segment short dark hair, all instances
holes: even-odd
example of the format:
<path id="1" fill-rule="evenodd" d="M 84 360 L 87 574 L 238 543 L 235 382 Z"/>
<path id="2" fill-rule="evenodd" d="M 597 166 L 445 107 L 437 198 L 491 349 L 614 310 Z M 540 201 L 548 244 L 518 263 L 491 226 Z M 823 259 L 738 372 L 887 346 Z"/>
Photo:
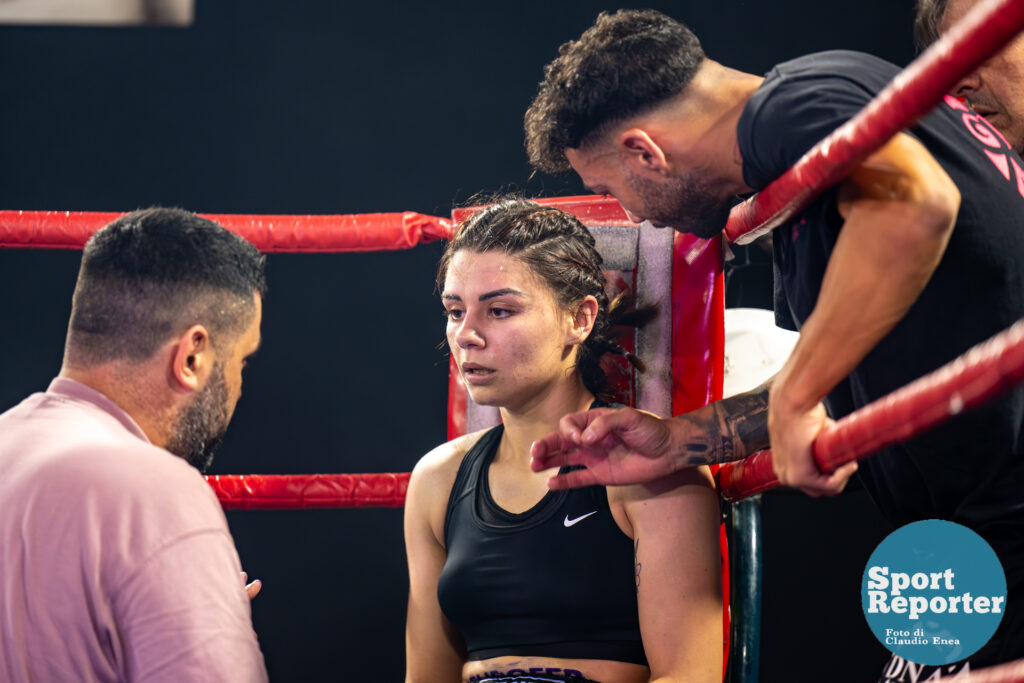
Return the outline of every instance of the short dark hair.
<path id="1" fill-rule="evenodd" d="M 519 259 L 552 291 L 559 304 L 567 310 L 588 295 L 594 296 L 598 303 L 598 312 L 590 336 L 580 345 L 576 366 L 587 389 L 598 398 L 608 399 L 609 380 L 600 363 L 602 356 L 609 352 L 623 355 L 635 366 L 642 370 L 644 365 L 616 341 L 612 328 L 619 325 L 641 326 L 654 315 L 654 309 L 631 310 L 632 297 L 620 295 L 610 302 L 606 290 L 602 258 L 595 247 L 595 239 L 578 218 L 560 209 L 517 198 L 506 197 L 475 213 L 461 225 L 446 247 L 439 264 L 437 279 L 438 291 L 443 290 L 448 268 L 455 254 L 463 249 L 478 253 L 499 251 Z"/>
<path id="2" fill-rule="evenodd" d="M 587 29 L 578 40 L 563 44 L 556 59 L 546 66 L 537 94 L 525 116 L 526 148 L 533 167 L 552 173 L 569 169 L 563 150 L 578 147 L 607 126 L 649 109 L 682 92 L 689 84 L 705 59 L 699 40 L 685 25 L 655 10 L 620 10 L 614 13 L 602 12 L 593 26 Z"/>
<path id="3" fill-rule="evenodd" d="M 161 344 L 197 323 L 207 326 L 215 347 L 231 341 L 250 323 L 255 310 L 254 293 L 265 294 L 264 256 L 251 244 L 212 221 L 177 208 L 150 208 L 122 216 L 95 233 L 85 245 L 74 295 L 65 354 L 69 365 L 88 366 L 113 360 L 139 361 L 152 357 Z"/>
<path id="4" fill-rule="evenodd" d="M 917 0 L 916 11 L 914 22 L 914 39 L 919 50 L 924 50 L 937 40 L 941 33 L 940 28 L 949 5 L 949 0 Z"/>

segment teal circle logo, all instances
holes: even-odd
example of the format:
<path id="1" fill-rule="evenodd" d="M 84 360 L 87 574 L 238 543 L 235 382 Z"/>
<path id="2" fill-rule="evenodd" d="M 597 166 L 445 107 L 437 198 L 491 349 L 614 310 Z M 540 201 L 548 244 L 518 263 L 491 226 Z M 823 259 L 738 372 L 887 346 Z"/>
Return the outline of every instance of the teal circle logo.
<path id="1" fill-rule="evenodd" d="M 1006 602 L 1006 582 L 1004 570 L 993 550 L 978 534 L 959 524 L 938 520 L 927 520 L 909 524 L 894 531 L 880 543 L 868 561 L 862 580 L 862 605 L 868 625 L 881 643 L 893 653 L 918 664 L 941 665 L 967 658 L 983 646 L 994 633 L 1002 618 Z"/>

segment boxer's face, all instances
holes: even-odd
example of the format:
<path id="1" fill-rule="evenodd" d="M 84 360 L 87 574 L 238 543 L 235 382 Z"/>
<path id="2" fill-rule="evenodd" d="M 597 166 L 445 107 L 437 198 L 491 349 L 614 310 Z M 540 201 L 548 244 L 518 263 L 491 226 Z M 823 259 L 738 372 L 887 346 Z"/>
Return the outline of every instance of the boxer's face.
<path id="1" fill-rule="evenodd" d="M 560 307 L 549 287 L 538 278 L 518 259 L 500 252 L 478 253 L 461 249 L 452 259 L 445 278 L 442 301 L 447 313 L 447 342 L 470 395 L 477 404 L 502 407 L 517 411 L 524 410 L 546 398 L 555 385 L 573 372 L 574 352 L 571 316 Z"/>
<path id="2" fill-rule="evenodd" d="M 632 171 L 621 159 L 615 149 L 590 152 L 583 149 L 565 149 L 567 159 L 587 188 L 596 194 L 608 194 L 618 200 L 631 220 L 638 223 L 647 220 L 657 227 L 671 227 L 681 232 L 691 233 L 705 239 L 721 233 L 729 214 L 729 201 L 718 196 L 712 191 L 701 172 L 694 170 L 667 177 L 642 176 Z"/>
<path id="3" fill-rule="evenodd" d="M 190 403 L 179 412 L 166 447 L 168 451 L 180 456 L 201 471 L 205 471 L 212 462 L 214 452 L 224 435 L 241 394 L 242 373 L 247 361 L 257 350 L 260 344 L 261 298 L 255 293 L 255 313 L 250 323 L 235 342 L 222 351 L 224 358 L 217 359 L 204 386 L 196 392 Z"/>
<path id="4" fill-rule="evenodd" d="M 973 108 L 1001 132 L 1011 146 L 1020 153 L 1024 150 L 1024 34 L 1010 42 L 1003 50 L 956 84 L 951 92 L 955 95 L 965 98 Z M 979 0 L 951 0 L 940 27 L 944 34 L 977 4 Z"/>

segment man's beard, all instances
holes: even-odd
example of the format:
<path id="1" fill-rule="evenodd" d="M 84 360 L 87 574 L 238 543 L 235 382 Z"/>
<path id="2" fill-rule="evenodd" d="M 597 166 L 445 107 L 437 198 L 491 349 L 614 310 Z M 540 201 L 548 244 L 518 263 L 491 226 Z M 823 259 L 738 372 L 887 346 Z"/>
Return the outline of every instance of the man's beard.
<path id="1" fill-rule="evenodd" d="M 224 436 L 229 420 L 228 395 L 223 366 L 216 361 L 207 384 L 180 413 L 165 449 L 182 458 L 204 473 L 212 464 L 214 451 Z"/>
<path id="2" fill-rule="evenodd" d="M 678 231 L 693 234 L 705 239 L 717 236 L 724 228 L 729 216 L 730 202 L 714 194 L 705 182 L 699 181 L 699 173 L 694 172 L 682 177 L 673 177 L 660 182 L 649 180 L 628 172 L 626 179 L 628 184 L 644 203 L 643 217 L 656 225 L 672 227 Z"/>

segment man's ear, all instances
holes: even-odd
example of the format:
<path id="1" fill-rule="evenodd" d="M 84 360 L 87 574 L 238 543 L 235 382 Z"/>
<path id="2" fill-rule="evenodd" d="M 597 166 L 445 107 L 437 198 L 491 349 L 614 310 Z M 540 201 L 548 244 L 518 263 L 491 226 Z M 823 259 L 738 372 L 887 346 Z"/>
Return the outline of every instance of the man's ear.
<path id="1" fill-rule="evenodd" d="M 599 304 L 594 296 L 588 295 L 577 303 L 571 315 L 570 344 L 579 344 L 585 341 L 589 336 L 594 326 L 599 308 Z"/>
<path id="2" fill-rule="evenodd" d="M 626 164 L 632 169 L 635 174 L 646 173 L 654 173 L 664 176 L 669 175 L 669 166 L 666 155 L 659 144 L 645 130 L 637 128 L 630 128 L 621 132 L 618 138 L 618 146 Z"/>
<path id="3" fill-rule="evenodd" d="M 181 336 L 176 345 L 172 361 L 171 374 L 176 385 L 175 388 L 187 391 L 195 391 L 202 387 L 210 373 L 213 366 L 214 356 L 213 349 L 207 329 L 203 325 L 197 324 L 191 327 Z"/>

